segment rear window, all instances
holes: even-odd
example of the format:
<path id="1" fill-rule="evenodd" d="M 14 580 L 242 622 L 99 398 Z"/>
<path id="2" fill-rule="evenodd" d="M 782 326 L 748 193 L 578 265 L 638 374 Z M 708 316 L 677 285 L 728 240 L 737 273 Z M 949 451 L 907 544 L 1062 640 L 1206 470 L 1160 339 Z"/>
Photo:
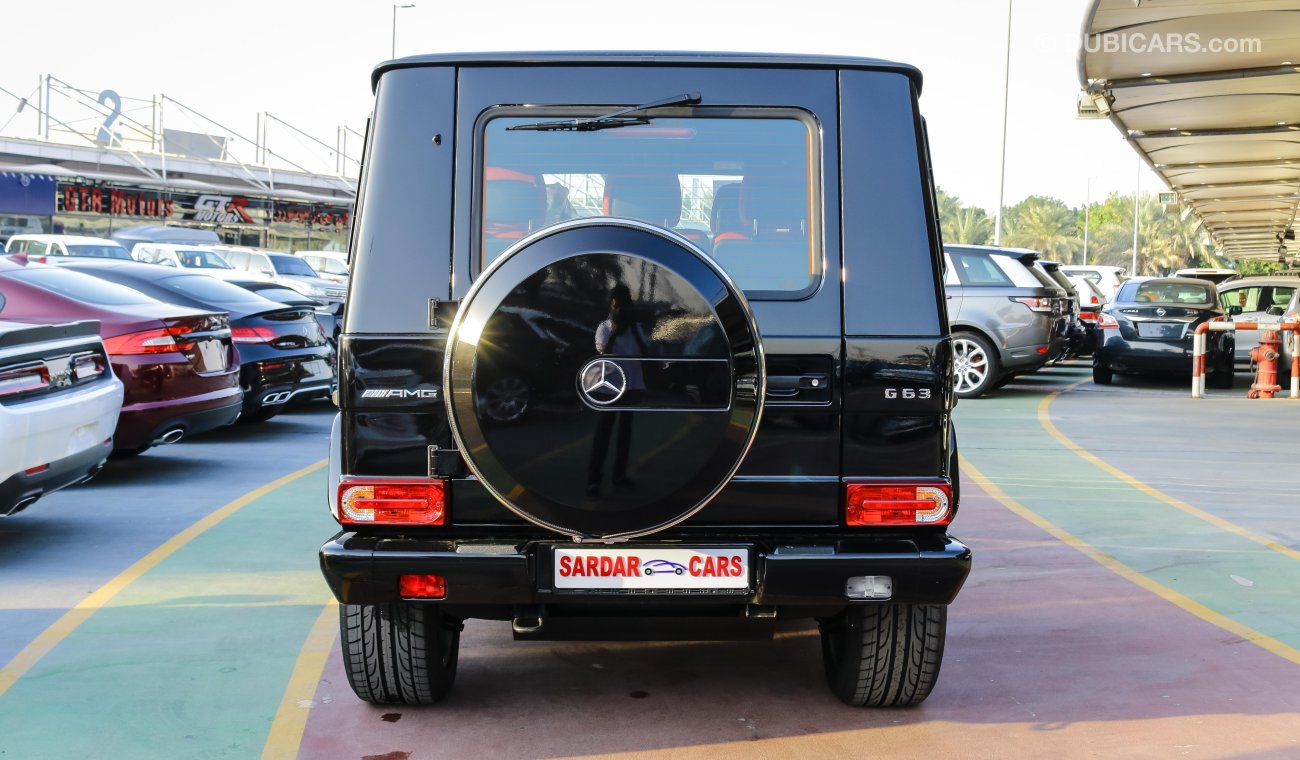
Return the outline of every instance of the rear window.
<path id="1" fill-rule="evenodd" d="M 205 301 L 225 303 L 242 302 L 253 302 L 259 299 L 256 295 L 245 289 L 210 276 L 209 275 L 182 275 L 164 278 L 158 282 L 163 286 Z"/>
<path id="2" fill-rule="evenodd" d="M 109 306 L 153 303 L 154 299 L 130 288 L 85 274 L 61 269 L 26 269 L 20 272 L 13 272 L 12 277 L 63 296 L 92 304 Z"/>
<path id="3" fill-rule="evenodd" d="M 213 251 L 193 249 L 176 249 L 174 252 L 181 265 L 188 268 L 199 268 L 228 270 L 233 269 L 222 257 Z"/>
<path id="4" fill-rule="evenodd" d="M 601 115 L 577 110 L 537 109 L 522 117 L 517 109 L 495 109 L 481 129 L 481 163 L 477 180 L 478 238 L 483 266 L 531 232 L 570 219 L 601 216 L 632 218 L 677 232 L 713 257 L 748 295 L 771 298 L 792 298 L 811 292 L 821 277 L 818 133 L 809 115 L 794 109 L 703 109 L 679 118 L 680 109 L 662 111 L 674 116 L 650 118 L 649 123 L 590 131 L 511 129 L 522 125 Z"/>
<path id="5" fill-rule="evenodd" d="M 950 253 L 957 274 L 962 284 L 972 286 L 988 286 L 1015 287 L 1009 275 L 996 263 L 991 255 L 985 254 L 954 251 Z"/>
<path id="6" fill-rule="evenodd" d="M 303 303 L 313 300 L 297 292 L 286 288 L 257 288 L 255 292 L 262 297 L 275 301 L 286 303 Z"/>
<path id="7" fill-rule="evenodd" d="M 67 244 L 68 256 L 95 258 L 125 260 L 132 260 L 126 249 L 118 245 L 78 244 Z"/>
<path id="8" fill-rule="evenodd" d="M 302 260 L 291 256 L 272 256 L 271 261 L 276 273 L 283 275 L 316 277 L 317 273 L 309 264 Z"/>
<path id="9" fill-rule="evenodd" d="M 1118 300 L 1125 302 L 1173 304 L 1204 304 L 1216 301 L 1216 292 L 1212 285 L 1195 283 L 1184 283 L 1165 281 L 1146 281 L 1137 283 L 1131 282 L 1124 284 Z"/>

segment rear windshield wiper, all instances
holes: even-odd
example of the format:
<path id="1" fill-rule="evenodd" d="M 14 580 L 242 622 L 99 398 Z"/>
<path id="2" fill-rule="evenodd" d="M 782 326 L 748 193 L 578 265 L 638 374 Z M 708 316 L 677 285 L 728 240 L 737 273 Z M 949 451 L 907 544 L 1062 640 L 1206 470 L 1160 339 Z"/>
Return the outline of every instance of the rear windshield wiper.
<path id="1" fill-rule="evenodd" d="M 660 100 L 623 109 L 596 117 L 524 124 L 507 127 L 507 131 L 518 130 L 545 131 L 593 131 L 635 125 L 643 125 L 651 123 L 647 116 L 629 116 L 629 114 L 660 108 L 691 105 L 696 105 L 702 101 L 701 93 L 694 92 L 674 96 Z"/>

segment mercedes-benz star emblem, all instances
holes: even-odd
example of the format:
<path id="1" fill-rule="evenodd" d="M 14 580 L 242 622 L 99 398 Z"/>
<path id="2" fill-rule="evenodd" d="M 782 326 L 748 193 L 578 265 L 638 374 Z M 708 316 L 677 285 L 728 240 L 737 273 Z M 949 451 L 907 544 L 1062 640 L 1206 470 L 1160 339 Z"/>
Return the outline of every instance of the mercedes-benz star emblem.
<path id="1" fill-rule="evenodd" d="M 613 403 L 623 396 L 626 390 L 627 382 L 625 373 L 615 362 L 605 359 L 596 359 L 586 364 L 579 374 L 579 387 L 586 400 L 598 406 L 605 406 Z"/>

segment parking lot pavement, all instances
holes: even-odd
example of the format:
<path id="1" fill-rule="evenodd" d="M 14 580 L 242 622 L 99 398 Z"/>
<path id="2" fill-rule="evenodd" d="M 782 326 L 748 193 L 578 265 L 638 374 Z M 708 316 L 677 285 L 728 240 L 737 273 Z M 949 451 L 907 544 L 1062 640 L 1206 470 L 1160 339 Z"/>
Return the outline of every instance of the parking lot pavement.
<path id="1" fill-rule="evenodd" d="M 1237 444 L 1221 447 L 1227 467 L 1192 457 L 1199 445 L 1244 418 L 1273 424 L 1300 411 L 1284 402 L 1190 401 L 1180 385 L 1134 384 L 1053 394 L 1088 377 L 1083 365 L 1057 367 L 957 408 L 965 475 L 962 511 L 953 530 L 977 553 L 970 581 L 952 609 L 944 670 L 933 696 L 917 710 L 875 711 L 846 708 L 823 688 L 816 630 L 796 625 L 768 643 L 560 643 L 511 641 L 508 624 L 474 621 L 465 629 L 456 691 L 436 708 L 373 707 L 356 700 L 345 683 L 314 551 L 333 528 L 319 496 L 324 474 L 317 469 L 262 494 L 152 567 L 58 642 L 0 697 L 0 752 L 13 757 L 257 757 L 353 758 L 632 756 L 637 757 L 934 757 L 1300 757 L 1300 621 L 1295 600 L 1296 528 L 1267 521 L 1294 504 L 1280 495 L 1297 491 L 1283 473 L 1264 499 L 1249 487 L 1270 468 L 1264 454 Z M 160 485 L 143 477 L 70 490 L 1 527 L 9 546 L 23 545 L 20 577 L 0 564 L 7 588 L 1 621 L 19 620 L 21 633 L 5 632 L 10 649 L 44 633 L 28 617 L 49 612 L 46 595 L 83 594 L 200 517 L 261 484 L 311 464 L 322 452 L 328 413 L 279 417 L 252 436 L 235 429 L 229 439 L 184 443 L 165 452 L 175 474 Z M 130 535 L 132 504 L 150 521 L 186 509 L 185 517 L 103 561 L 85 539 L 111 529 Z M 49 562 L 15 531 L 43 512 L 41 536 L 54 537 Z M 222 463 L 246 459 L 262 469 L 237 486 Z M 74 500 L 94 490 L 98 510 Z"/>

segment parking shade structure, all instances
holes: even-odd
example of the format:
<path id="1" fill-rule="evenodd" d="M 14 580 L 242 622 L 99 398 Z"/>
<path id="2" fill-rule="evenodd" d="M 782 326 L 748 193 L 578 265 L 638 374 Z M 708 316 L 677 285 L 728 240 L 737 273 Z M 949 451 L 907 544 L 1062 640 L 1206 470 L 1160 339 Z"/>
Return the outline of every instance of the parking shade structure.
<path id="1" fill-rule="evenodd" d="M 1078 70 L 1081 86 L 1080 115 L 1108 116 L 1139 154 L 1204 224 L 1218 250 L 1231 259 L 1292 260 L 1299 252 L 1291 233 L 1300 200 L 1300 2 L 1293 0 L 1243 0 L 1215 3 L 1198 0 L 1168 0 L 1153 4 L 1121 0 L 1094 0 L 1085 16 Z"/>

